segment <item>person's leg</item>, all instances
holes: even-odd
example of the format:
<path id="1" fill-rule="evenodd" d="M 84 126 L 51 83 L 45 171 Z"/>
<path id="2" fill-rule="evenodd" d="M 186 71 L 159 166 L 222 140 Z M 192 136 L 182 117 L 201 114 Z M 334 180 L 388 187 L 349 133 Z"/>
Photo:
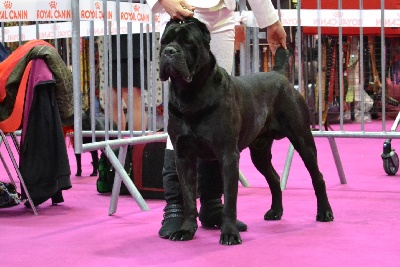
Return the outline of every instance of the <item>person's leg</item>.
<path id="1" fill-rule="evenodd" d="M 173 149 L 170 139 L 168 138 L 165 152 L 163 169 L 162 171 L 164 194 L 166 202 L 161 228 L 159 230 L 159 236 L 162 238 L 168 238 L 173 233 L 177 231 L 181 228 L 183 221 L 183 201 L 181 189 L 175 163 L 175 152 Z M 199 218 L 203 226 L 208 228 L 222 225 L 222 213 L 223 205 L 221 200 L 223 184 L 222 183 L 222 179 L 218 165 L 214 162 L 199 161 L 198 168 L 198 178 L 199 182 L 201 209 L 200 207 Z M 247 225 L 237 219 L 237 227 L 239 231 L 247 231 Z"/>
<path id="2" fill-rule="evenodd" d="M 144 126 L 146 129 L 147 125 L 147 117 L 145 113 L 144 112 L 143 118 L 142 117 L 142 112 L 141 89 L 137 87 L 133 87 L 133 105 L 132 109 L 133 121 L 133 129 L 134 131 L 138 131 L 142 130 L 142 119 L 143 119 L 145 121 Z M 129 103 L 128 88 L 123 88 L 122 91 L 122 96 L 127 106 Z M 124 115 L 124 125 L 126 125 L 126 122 L 130 120 L 129 119 L 128 114 L 126 118 Z"/>
<path id="3" fill-rule="evenodd" d="M 182 225 L 183 221 L 183 202 L 180 184 L 179 181 L 176 169 L 175 158 L 175 152 L 173 148 L 170 140 L 168 136 L 165 152 L 163 168 L 162 173 L 163 180 L 164 196 L 166 203 L 161 227 L 159 230 L 159 236 L 162 238 L 169 238 L 170 235 L 180 229 Z"/>
<path id="4" fill-rule="evenodd" d="M 199 160 L 197 168 L 198 183 L 200 195 L 200 204 L 199 219 L 203 227 L 207 228 L 220 227 L 222 226 L 223 204 L 221 199 L 223 192 L 223 182 L 221 173 L 218 161 L 211 161 Z M 236 225 L 239 231 L 247 231 L 247 225 L 241 221 L 237 220 Z"/>
<path id="5" fill-rule="evenodd" d="M 92 176 L 97 176 L 98 174 L 98 169 L 99 161 L 98 154 L 98 150 L 92 150 L 94 151 L 90 151 L 92 160 L 92 170 L 93 170 L 91 174 L 89 175 Z"/>
<path id="6" fill-rule="evenodd" d="M 211 34 L 210 48 L 214 55 L 217 61 L 217 64 L 222 67 L 230 74 L 232 73 L 234 60 L 234 47 L 235 29 L 234 31 L 235 23 L 234 12 L 231 11 L 225 8 L 217 11 L 211 12 L 196 12 L 195 15 L 199 20 L 206 24 Z"/>
<path id="7" fill-rule="evenodd" d="M 165 191 L 164 196 L 166 203 L 161 227 L 159 230 L 159 236 L 162 238 L 168 238 L 173 233 L 177 231 L 181 228 L 183 221 L 183 199 L 175 162 L 175 152 L 168 136 L 164 159 L 164 163 L 162 172 L 163 180 L 163 187 Z M 199 218 L 203 226 L 207 228 L 220 227 L 222 224 L 222 213 L 223 205 L 221 200 L 223 185 L 218 162 L 199 161 L 198 166 L 198 178 L 199 182 L 201 207 L 200 209 Z M 237 227 L 239 231 L 247 231 L 247 225 L 237 219 Z"/>
<path id="8" fill-rule="evenodd" d="M 141 83 L 140 59 L 135 58 L 133 61 L 132 77 L 133 97 L 133 105 L 132 109 L 133 121 L 133 130 L 138 131 L 142 130 L 142 114 L 141 87 L 140 89 Z M 116 78 L 116 74 L 114 74 L 115 78 L 115 82 L 113 78 L 114 85 L 112 105 L 113 109 L 113 120 L 118 126 L 118 112 L 122 113 L 121 114 L 121 129 L 126 131 L 127 127 L 127 123 L 131 117 L 125 116 L 121 103 L 121 109 L 118 109 L 118 101 L 116 85 L 117 83 Z M 128 81 L 129 80 L 128 73 L 128 65 L 127 60 L 121 60 L 121 95 L 127 107 L 131 103 L 129 102 Z M 147 117 L 145 113 L 143 117 L 145 129 L 147 126 Z M 147 85 L 147 82 L 144 82 L 145 89 Z M 146 80 L 146 71 L 144 76 Z M 146 66 L 143 68 L 146 69 Z"/>
<path id="9" fill-rule="evenodd" d="M 81 154 L 79 154 L 75 153 L 75 154 L 77 169 L 75 176 L 78 177 L 80 177 L 82 172 L 81 159 Z"/>
<path id="10" fill-rule="evenodd" d="M 121 119 L 121 129 L 123 132 L 126 128 L 126 121 L 124 112 L 123 111 L 122 104 L 121 102 L 121 107 L 119 110 L 118 105 L 118 100 L 117 89 L 115 88 L 113 88 L 112 99 L 112 106 L 113 110 L 112 114 L 113 116 L 113 120 L 116 125 L 118 125 L 118 113 L 120 113 Z M 121 88 L 121 92 L 122 96 L 126 88 Z M 116 130 L 115 128 L 114 130 Z"/>

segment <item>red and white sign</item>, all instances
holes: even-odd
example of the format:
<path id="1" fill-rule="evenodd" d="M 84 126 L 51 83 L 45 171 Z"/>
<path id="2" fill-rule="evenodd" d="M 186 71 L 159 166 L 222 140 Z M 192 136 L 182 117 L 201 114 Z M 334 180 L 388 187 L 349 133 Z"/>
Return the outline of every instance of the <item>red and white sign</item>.
<path id="1" fill-rule="evenodd" d="M 0 21 L 6 22 L 19 21 L 67 21 L 71 20 L 71 0 L 37 0 L 31 1 L 17 0 L 0 0 Z"/>
<path id="2" fill-rule="evenodd" d="M 72 20 L 71 0 L 0 0 L 0 22 L 30 21 L 51 21 L 55 23 L 24 26 L 20 27 L 4 27 L 4 39 L 0 30 L 0 40 L 7 42 L 25 41 L 36 39 L 39 35 L 40 39 L 69 38 L 72 36 L 71 18 Z M 95 36 L 104 35 L 104 17 L 110 22 L 108 30 L 109 34 L 116 34 L 117 30 L 116 20 L 120 19 L 120 33 L 125 35 L 128 31 L 127 23 L 132 22 L 133 33 L 139 33 L 141 23 L 147 24 L 151 30 L 152 22 L 152 12 L 147 4 L 141 4 L 121 2 L 118 15 L 116 1 L 107 1 L 105 9 L 102 0 L 79 0 L 80 32 L 82 36 L 90 36 L 90 21 L 94 21 L 94 28 Z M 281 21 L 284 26 L 294 26 L 329 27 L 381 27 L 382 10 L 334 9 L 304 9 L 300 10 L 300 17 L 297 9 L 285 9 L 280 12 Z M 400 10 L 384 10 L 384 27 L 396 28 L 400 26 Z M 258 26 L 252 12 L 236 12 L 236 21 L 244 23 L 248 26 L 254 27 Z M 160 23 L 158 14 L 154 14 L 155 26 L 158 32 Z M 35 32 L 39 28 L 39 34 Z"/>
<path id="3" fill-rule="evenodd" d="M 284 9 L 286 10 L 281 10 L 280 15 L 283 26 L 299 26 L 326 27 L 340 27 L 338 26 L 347 27 L 381 27 L 381 10 L 363 10 L 353 9 L 355 10 L 348 9 L 344 10 L 324 9 L 320 10 L 312 9 L 300 9 L 300 22 L 298 19 L 298 11 L 295 9 Z M 400 10 L 384 10 L 384 27 L 400 27 Z M 238 12 L 236 15 L 236 21 L 245 21 L 246 26 L 254 27 L 258 26 L 252 12 L 244 12 L 241 16 Z"/>
<path id="4" fill-rule="evenodd" d="M 152 13 L 150 7 L 146 4 L 142 4 L 121 2 L 119 8 L 119 15 L 117 11 L 117 6 L 116 2 L 112 1 L 107 1 L 106 12 L 103 3 L 103 1 L 80 1 L 79 5 L 80 13 L 80 20 L 91 20 L 95 21 L 99 20 L 103 21 L 106 16 L 108 21 L 116 21 L 118 18 L 121 21 L 147 23 L 151 23 L 151 17 Z M 107 13 L 107 16 L 104 14 Z"/>
<path id="5" fill-rule="evenodd" d="M 0 21 L 6 22 L 25 21 L 71 21 L 72 17 L 71 0 L 0 0 Z M 79 1 L 79 15 L 81 20 L 90 20 L 94 21 L 99 20 L 103 20 L 105 16 L 108 21 L 116 21 L 119 17 L 120 21 L 147 23 L 151 23 L 151 17 L 152 13 L 150 7 L 146 4 L 142 4 L 121 2 L 119 15 L 116 11 L 117 9 L 115 1 L 106 1 L 106 12 L 103 6 L 103 1 L 99 0 L 95 1 L 91 0 L 85 0 L 83 1 Z"/>

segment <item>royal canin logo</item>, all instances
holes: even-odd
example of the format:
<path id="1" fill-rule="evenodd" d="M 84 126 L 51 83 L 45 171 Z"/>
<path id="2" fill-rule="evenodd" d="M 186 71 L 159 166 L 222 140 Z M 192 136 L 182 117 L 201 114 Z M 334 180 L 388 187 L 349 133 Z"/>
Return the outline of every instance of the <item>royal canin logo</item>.
<path id="1" fill-rule="evenodd" d="M 335 17 L 342 17 L 343 16 L 343 12 L 337 11 L 338 12 L 334 12 L 333 15 Z"/>
<path id="2" fill-rule="evenodd" d="M 51 9 L 56 9 L 57 8 L 57 4 L 59 4 L 55 1 L 51 1 L 50 3 L 49 1 L 49 5 Z"/>
<path id="3" fill-rule="evenodd" d="M 4 3 L 4 7 L 7 9 L 11 9 L 12 7 L 12 2 L 10 1 L 5 1 Z"/>
<path id="4" fill-rule="evenodd" d="M 138 5 L 134 5 L 134 8 L 133 8 L 135 12 L 139 12 L 140 10 L 140 6 Z"/>
<path id="5" fill-rule="evenodd" d="M 98 2 L 95 3 L 95 8 L 99 10 L 101 8 L 101 4 Z"/>

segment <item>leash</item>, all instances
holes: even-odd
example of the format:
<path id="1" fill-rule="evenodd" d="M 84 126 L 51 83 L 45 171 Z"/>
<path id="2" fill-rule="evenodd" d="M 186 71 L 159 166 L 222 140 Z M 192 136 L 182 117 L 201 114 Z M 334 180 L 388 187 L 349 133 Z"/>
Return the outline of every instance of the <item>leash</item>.
<path id="1" fill-rule="evenodd" d="M 374 38 L 376 37 L 372 36 L 368 36 L 368 45 L 370 54 L 372 71 L 373 81 L 373 88 L 374 100 L 380 100 L 378 99 L 382 97 L 382 85 L 381 81 L 379 77 L 379 73 L 377 68 L 376 57 Z M 388 87 L 386 86 L 385 94 L 385 98 L 387 102 L 387 104 L 395 106 L 398 106 L 398 101 L 394 99 L 390 96 L 388 91 Z"/>
<path id="2" fill-rule="evenodd" d="M 328 37 L 324 40 L 323 47 L 324 47 L 323 51 L 324 55 L 323 56 L 324 60 L 326 63 L 325 73 L 325 77 L 324 81 L 322 81 L 324 85 L 324 93 L 322 97 L 323 97 L 324 101 L 324 107 L 322 117 L 322 124 L 324 124 L 326 129 L 327 127 L 328 106 L 329 98 L 330 82 L 327 81 L 331 81 L 331 76 L 333 72 L 331 71 L 332 67 L 332 56 L 327 57 L 327 52 L 329 49 L 329 55 L 332 55 L 332 50 L 333 46 L 332 43 L 332 39 Z"/>

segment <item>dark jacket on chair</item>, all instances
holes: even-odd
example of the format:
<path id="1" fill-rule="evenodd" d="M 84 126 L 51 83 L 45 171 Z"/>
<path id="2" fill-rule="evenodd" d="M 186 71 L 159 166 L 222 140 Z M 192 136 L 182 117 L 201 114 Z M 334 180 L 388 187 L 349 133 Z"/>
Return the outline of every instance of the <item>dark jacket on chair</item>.
<path id="1" fill-rule="evenodd" d="M 26 94 L 22 127 L 20 159 L 20 171 L 35 206 L 51 198 L 53 204 L 63 202 L 63 197 L 61 191 L 71 188 L 70 173 L 70 167 L 61 122 L 56 96 L 55 82 L 49 69 L 43 59 L 34 59 L 30 73 L 28 86 Z"/>

